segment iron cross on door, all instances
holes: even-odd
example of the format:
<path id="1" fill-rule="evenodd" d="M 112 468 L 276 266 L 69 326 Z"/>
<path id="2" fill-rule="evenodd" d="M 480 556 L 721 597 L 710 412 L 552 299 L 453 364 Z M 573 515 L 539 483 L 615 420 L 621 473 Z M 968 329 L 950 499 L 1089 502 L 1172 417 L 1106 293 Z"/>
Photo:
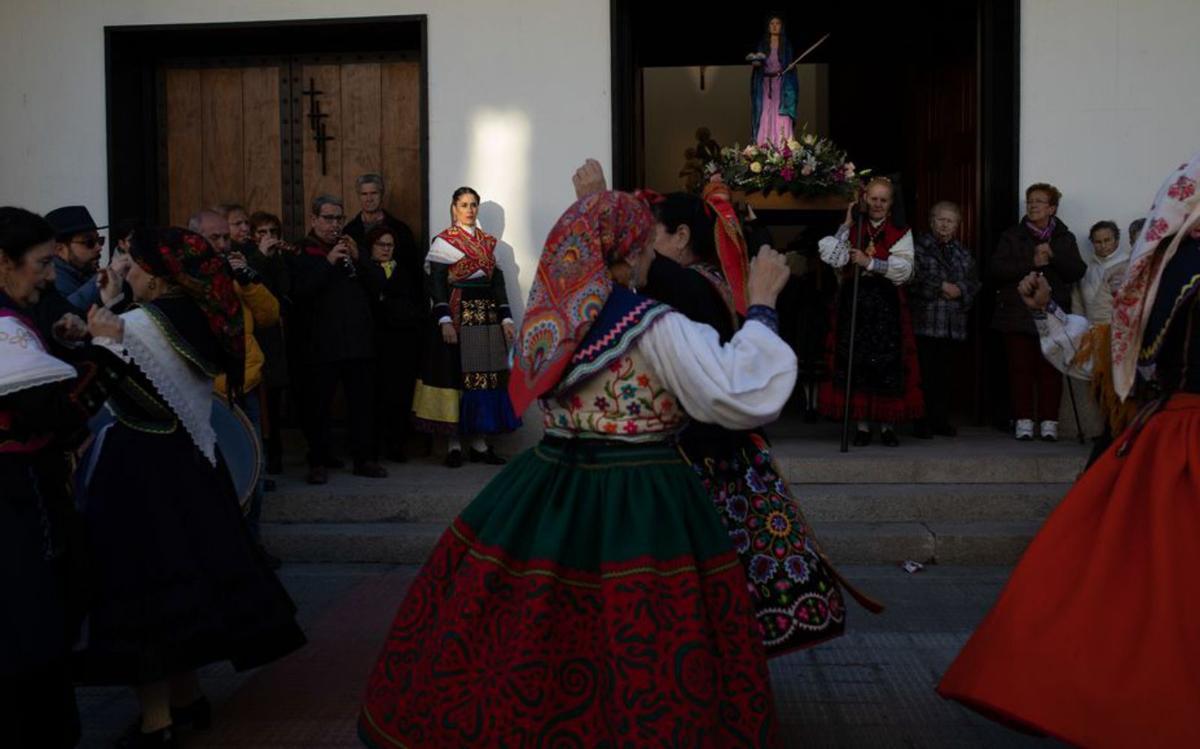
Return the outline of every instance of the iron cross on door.
<path id="1" fill-rule="evenodd" d="M 317 152 L 321 159 L 321 173 L 324 177 L 327 173 L 327 160 L 325 144 L 336 138 L 328 135 L 326 125 L 322 120 L 330 116 L 326 113 L 321 113 L 320 102 L 316 97 L 325 92 L 315 89 L 315 78 L 311 77 L 308 89 L 301 91 L 302 95 L 309 97 L 309 109 L 308 118 Z"/>

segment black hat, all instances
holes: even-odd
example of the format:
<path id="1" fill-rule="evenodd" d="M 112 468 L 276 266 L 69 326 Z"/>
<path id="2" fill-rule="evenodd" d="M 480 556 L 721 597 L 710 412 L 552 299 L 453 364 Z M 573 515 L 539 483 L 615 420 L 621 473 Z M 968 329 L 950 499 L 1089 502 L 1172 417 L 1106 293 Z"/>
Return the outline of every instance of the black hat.
<path id="1" fill-rule="evenodd" d="M 97 226 L 89 211 L 83 206 L 64 206 L 51 211 L 45 215 L 45 219 L 50 223 L 59 238 L 71 236 L 77 234 L 97 231 L 107 227 Z"/>

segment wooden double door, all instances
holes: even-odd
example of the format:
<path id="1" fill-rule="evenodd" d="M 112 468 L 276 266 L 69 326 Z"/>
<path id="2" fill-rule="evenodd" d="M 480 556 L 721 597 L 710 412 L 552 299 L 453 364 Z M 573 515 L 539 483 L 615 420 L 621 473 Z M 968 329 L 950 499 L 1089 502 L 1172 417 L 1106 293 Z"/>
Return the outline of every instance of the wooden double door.
<path id="1" fill-rule="evenodd" d="M 348 61 L 306 61 L 299 58 L 255 60 L 243 65 L 192 67 L 170 64 L 160 69 L 165 112 L 161 124 L 159 213 L 173 225 L 183 225 L 196 209 L 237 202 L 250 211 L 264 210 L 282 218 L 285 236 L 296 238 L 307 232 L 309 207 L 315 196 L 328 193 L 344 199 L 348 218 L 359 210 L 355 178 L 364 173 L 381 173 L 386 184 L 385 208 L 404 221 L 420 236 L 425 236 L 421 71 L 418 61 L 379 58 Z"/>

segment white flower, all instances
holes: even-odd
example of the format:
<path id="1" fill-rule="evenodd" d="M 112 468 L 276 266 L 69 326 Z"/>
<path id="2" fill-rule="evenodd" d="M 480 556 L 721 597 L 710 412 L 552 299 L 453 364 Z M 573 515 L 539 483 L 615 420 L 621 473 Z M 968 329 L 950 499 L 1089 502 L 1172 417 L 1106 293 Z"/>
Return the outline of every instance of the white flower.
<path id="1" fill-rule="evenodd" d="M 761 163 L 757 162 L 752 162 L 749 167 L 751 172 L 757 174 L 762 172 L 763 167 Z"/>
<path id="2" fill-rule="evenodd" d="M 801 149 L 801 143 L 793 138 L 788 140 L 787 145 L 790 150 L 794 153 Z"/>
<path id="3" fill-rule="evenodd" d="M 804 139 L 804 144 L 809 146 L 813 145 L 816 141 L 816 136 L 810 133 L 809 134 L 805 134 Z"/>

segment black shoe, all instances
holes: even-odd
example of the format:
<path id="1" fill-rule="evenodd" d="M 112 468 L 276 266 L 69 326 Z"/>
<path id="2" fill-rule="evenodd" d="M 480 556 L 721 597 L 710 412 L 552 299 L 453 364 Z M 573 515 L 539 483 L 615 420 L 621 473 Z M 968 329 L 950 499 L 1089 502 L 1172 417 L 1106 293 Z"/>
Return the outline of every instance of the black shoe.
<path id="1" fill-rule="evenodd" d="M 256 553 L 260 560 L 271 570 L 280 570 L 282 563 L 281 559 L 269 553 L 260 542 L 256 547 Z M 173 711 L 173 722 L 178 725 L 184 722 L 179 719 L 174 717 Z M 196 705 L 198 703 L 193 703 L 189 708 Z M 202 696 L 201 700 L 205 700 L 207 706 L 207 701 Z M 206 710 L 210 708 L 205 707 Z"/>
<path id="2" fill-rule="evenodd" d="M 212 719 L 211 704 L 204 695 L 187 705 L 183 706 L 171 706 L 170 712 L 173 725 L 180 728 L 189 727 L 194 730 L 203 731 L 211 729 Z M 274 559 L 275 563 L 274 569 L 278 568 L 279 560 L 272 557 L 259 545 L 259 555 L 265 558 Z"/>
<path id="3" fill-rule="evenodd" d="M 140 719 L 126 731 L 113 745 L 118 749 L 175 749 L 178 745 L 174 726 L 169 726 L 150 733 L 141 732 Z"/>
<path id="4" fill-rule="evenodd" d="M 935 432 L 929 427 L 928 423 L 924 421 L 919 421 L 915 427 L 913 433 L 913 437 L 920 439 L 932 439 Z"/>
<path id="5" fill-rule="evenodd" d="M 326 469 L 341 470 L 346 467 L 345 461 L 335 457 L 330 457 L 323 464 Z"/>
<path id="6" fill-rule="evenodd" d="M 894 429 L 886 429 L 881 431 L 881 442 L 884 446 L 891 447 L 898 447 L 900 443 Z"/>
<path id="7" fill-rule="evenodd" d="M 855 433 L 852 444 L 856 447 L 861 447 L 870 446 L 872 439 L 872 433 L 868 430 L 856 430 Z"/>
<path id="8" fill-rule="evenodd" d="M 463 454 L 461 450 L 451 450 L 447 455 L 444 462 L 445 465 L 450 468 L 458 468 L 462 467 L 464 463 Z"/>
<path id="9" fill-rule="evenodd" d="M 947 424 L 946 424 L 933 428 L 933 434 L 937 436 L 950 437 L 954 437 L 958 436 L 958 431 L 953 425 Z"/>
<path id="10" fill-rule="evenodd" d="M 486 451 L 478 451 L 473 448 L 469 450 L 469 458 L 472 463 L 482 462 L 488 465 L 502 465 L 506 464 L 506 460 L 495 453 L 493 448 L 489 446 Z"/>
<path id="11" fill-rule="evenodd" d="M 376 462 L 372 461 L 365 461 L 361 462 L 356 462 L 353 469 L 353 475 L 360 476 L 371 478 L 386 478 L 388 475 L 388 471 Z"/>

